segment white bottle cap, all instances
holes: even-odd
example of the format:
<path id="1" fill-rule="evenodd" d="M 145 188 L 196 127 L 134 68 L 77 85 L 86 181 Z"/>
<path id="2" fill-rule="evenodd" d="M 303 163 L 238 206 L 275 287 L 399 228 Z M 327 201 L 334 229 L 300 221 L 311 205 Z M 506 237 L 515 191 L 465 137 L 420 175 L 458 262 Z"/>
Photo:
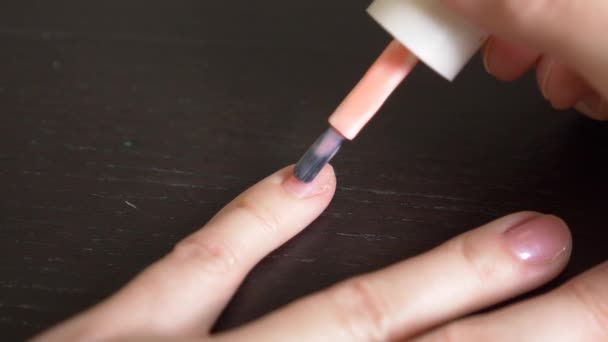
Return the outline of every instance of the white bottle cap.
<path id="1" fill-rule="evenodd" d="M 368 9 L 369 14 L 397 40 L 406 47 L 424 63 L 447 79 L 452 81 L 485 41 L 488 35 L 480 29 L 441 4 L 441 0 L 376 0 Z"/>

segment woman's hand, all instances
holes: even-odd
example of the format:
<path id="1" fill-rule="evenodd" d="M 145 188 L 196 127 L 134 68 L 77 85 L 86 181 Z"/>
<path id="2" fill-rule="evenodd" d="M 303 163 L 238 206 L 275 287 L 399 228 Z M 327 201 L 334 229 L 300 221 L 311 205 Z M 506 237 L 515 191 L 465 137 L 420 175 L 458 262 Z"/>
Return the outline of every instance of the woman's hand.
<path id="1" fill-rule="evenodd" d="M 536 66 L 538 82 L 543 95 L 558 109 L 574 107 L 592 118 L 608 120 L 608 6 L 607 0 L 443 0 L 449 5 L 494 34 L 485 46 L 484 61 L 488 72 L 500 79 L 511 80 L 519 77 L 531 67 Z M 608 341 L 608 262 L 574 279 L 557 290 L 534 299 L 494 312 L 457 321 L 413 340 L 418 342 L 441 341 Z"/>
<path id="2" fill-rule="evenodd" d="M 422 255 L 376 272 L 347 280 L 324 291 L 304 298 L 245 326 L 213 336 L 209 332 L 215 321 L 246 275 L 261 258 L 299 232 L 317 217 L 331 200 L 336 184 L 332 168 L 327 166 L 312 184 L 305 185 L 292 178 L 292 168 L 284 169 L 255 185 L 224 208 L 203 228 L 178 244 L 171 253 L 144 271 L 117 294 L 86 312 L 38 337 L 36 341 L 274 341 L 378 341 L 403 340 L 539 286 L 557 275 L 567 263 L 571 250 L 570 232 L 559 218 L 530 212 L 511 215 L 464 234 Z M 561 323 L 552 330 L 563 328 L 584 340 L 588 331 L 599 331 L 601 317 L 606 317 L 606 287 L 591 280 L 608 276 L 605 268 L 589 275 L 551 295 L 497 313 L 456 323 L 448 332 L 470 333 L 492 333 L 490 341 L 514 332 L 531 333 L 548 327 L 552 320 Z M 571 330 L 565 323 L 581 323 Z M 551 309 L 563 316 L 552 318 Z M 439 339 L 449 336 L 439 332 Z M 523 318 L 534 315 L 527 323 Z M 480 326 L 479 321 L 492 323 Z M 532 329 L 524 324 L 535 324 Z"/>
<path id="3" fill-rule="evenodd" d="M 402 340 L 425 341 L 596 341 L 608 339 L 608 264 L 597 267 L 548 294 L 493 312 L 466 318 L 464 316 L 532 289 L 551 279 L 563 269 L 571 253 L 571 237 L 566 225 L 558 218 L 529 212 L 511 215 L 464 234 L 425 254 L 373 273 L 347 280 L 325 291 L 304 298 L 245 326 L 213 336 L 209 332 L 215 321 L 248 272 L 260 259 L 303 229 L 326 208 L 336 187 L 332 168 L 327 167 L 311 185 L 305 185 L 293 179 L 291 168 L 282 170 L 251 188 L 222 210 L 202 229 L 178 244 L 168 256 L 151 266 L 115 295 L 88 311 L 38 337 L 38 341 L 152 340 L 213 341 L 381 341 Z M 555 107 L 561 109 L 573 107 L 593 118 L 608 120 L 608 0 L 444 0 L 450 5 L 494 34 L 485 46 L 484 59 L 488 71 L 499 79 L 512 80 L 536 66 L 540 90 Z"/>
<path id="4" fill-rule="evenodd" d="M 502 80 L 512 80 L 518 78 L 535 65 L 539 87 L 543 95 L 556 109 L 566 109 L 574 107 L 583 113 L 595 119 L 608 120 L 608 1 L 604 0 L 444 0 L 445 3 L 493 34 L 486 44 L 484 51 L 484 63 L 489 73 Z"/>

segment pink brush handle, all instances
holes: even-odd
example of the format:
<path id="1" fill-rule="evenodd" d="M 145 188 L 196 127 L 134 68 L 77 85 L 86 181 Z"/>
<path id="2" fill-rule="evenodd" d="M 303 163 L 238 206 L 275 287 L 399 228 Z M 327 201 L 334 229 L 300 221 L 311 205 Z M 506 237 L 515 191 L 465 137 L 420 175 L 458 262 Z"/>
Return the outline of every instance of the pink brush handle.
<path id="1" fill-rule="evenodd" d="M 414 55 L 397 41 L 393 41 L 371 67 L 360 81 L 329 118 L 329 124 L 349 140 L 353 140 L 363 128 L 376 113 L 395 89 L 413 69 L 418 60 Z"/>

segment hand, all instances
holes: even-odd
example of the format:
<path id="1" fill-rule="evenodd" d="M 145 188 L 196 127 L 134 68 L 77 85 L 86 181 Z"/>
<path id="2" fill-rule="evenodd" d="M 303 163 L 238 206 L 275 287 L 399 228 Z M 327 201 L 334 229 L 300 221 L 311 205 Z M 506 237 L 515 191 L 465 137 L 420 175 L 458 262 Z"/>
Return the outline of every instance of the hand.
<path id="1" fill-rule="evenodd" d="M 307 186 L 293 179 L 291 167 L 278 172 L 246 191 L 216 215 L 205 227 L 179 243 L 170 254 L 147 269 L 117 294 L 88 311 L 38 337 L 37 341 L 243 341 L 375 341 L 402 340 L 537 287 L 557 275 L 567 263 L 571 250 L 571 240 L 568 228 L 559 218 L 529 212 L 511 215 L 464 234 L 425 254 L 373 273 L 347 280 L 324 291 L 302 299 L 261 319 L 234 330 L 211 336 L 209 330 L 245 276 L 262 257 L 307 226 L 329 203 L 336 187 L 333 171 L 328 165 L 312 184 Z M 464 326 L 487 327 L 469 323 L 478 320 L 489 321 L 488 332 L 498 332 L 486 341 L 506 336 L 513 331 L 532 333 L 549 326 L 551 315 L 544 312 L 565 304 L 570 322 L 580 323 L 572 332 L 586 334 L 585 326 L 599 331 L 600 324 L 592 320 L 594 313 L 604 313 L 608 301 L 605 288 L 590 280 L 608 275 L 599 271 L 596 275 L 584 276 L 578 286 L 571 285 L 551 295 L 495 314 L 463 321 Z M 505 327 L 519 330 L 500 331 L 498 316 L 513 324 Z M 528 324 L 536 324 L 535 329 L 526 329 L 523 318 L 534 315 Z"/>
<path id="2" fill-rule="evenodd" d="M 573 107 L 594 119 L 608 120 L 608 0 L 552 0 L 444 0 L 448 5 L 493 34 L 485 45 L 484 52 L 484 63 L 489 73 L 502 80 L 513 80 L 521 76 L 531 67 L 535 66 L 539 86 L 543 95 L 556 109 L 567 109 Z"/>

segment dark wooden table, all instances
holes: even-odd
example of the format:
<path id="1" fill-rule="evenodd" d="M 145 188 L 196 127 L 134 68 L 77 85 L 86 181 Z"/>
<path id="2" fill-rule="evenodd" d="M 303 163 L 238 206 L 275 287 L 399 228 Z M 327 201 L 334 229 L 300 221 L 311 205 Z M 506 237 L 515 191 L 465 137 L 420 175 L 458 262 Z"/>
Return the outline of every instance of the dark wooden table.
<path id="1" fill-rule="evenodd" d="M 169 251 L 174 243 L 206 222 L 221 206 L 258 179 L 296 160 L 326 125 L 325 119 L 390 39 L 363 11 L 370 1 L 356 0 L 267 1 L 133 0 L 90 1 L 58 0 L 54 1 L 3 1 L 0 5 L 0 179 L 0 327 L 3 341 L 22 339 L 76 313 L 114 292 L 143 267 Z M 333 204 L 310 228 L 257 266 L 220 321 L 218 330 L 235 326 L 337 281 L 418 254 L 467 229 L 507 213 L 527 209 L 559 214 L 572 226 L 576 247 L 571 265 L 552 287 L 607 258 L 608 131 L 605 126 L 582 118 L 572 112 L 554 112 L 541 97 L 531 76 L 511 84 L 502 84 L 485 75 L 478 60 L 473 62 L 452 85 L 423 67 L 418 68 L 356 142 L 346 146 L 335 163 L 340 184 Z"/>

